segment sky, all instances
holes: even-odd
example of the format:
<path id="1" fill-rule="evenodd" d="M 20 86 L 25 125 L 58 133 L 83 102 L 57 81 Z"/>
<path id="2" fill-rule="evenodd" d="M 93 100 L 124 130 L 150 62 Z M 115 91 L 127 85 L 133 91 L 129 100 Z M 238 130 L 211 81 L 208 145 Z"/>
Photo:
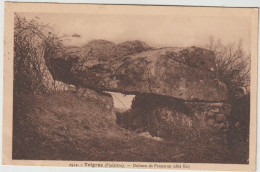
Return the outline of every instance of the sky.
<path id="1" fill-rule="evenodd" d="M 84 14 L 50 13 L 21 13 L 20 15 L 24 16 L 29 19 L 35 17 L 39 17 L 39 21 L 44 24 L 48 24 L 53 27 L 56 32 L 60 35 L 65 35 L 64 40 L 65 44 L 70 45 L 76 45 L 78 46 L 83 45 L 94 39 L 102 39 L 118 43 L 130 40 L 140 40 L 145 42 L 152 46 L 159 47 L 171 46 L 176 47 L 199 46 L 203 46 L 209 42 L 209 38 L 219 39 L 224 43 L 228 43 L 236 41 L 243 41 L 244 48 L 248 50 L 250 49 L 251 35 L 251 21 L 249 17 L 227 16 L 229 17 L 213 16 L 203 16 L 199 17 L 190 15 L 122 15 L 109 14 L 107 15 L 99 14 Z M 81 37 L 72 37 L 70 36 L 77 33 Z"/>
<path id="2" fill-rule="evenodd" d="M 112 96 L 114 105 L 114 107 L 125 111 L 130 109 L 132 104 L 132 101 L 135 97 L 135 95 L 127 95 L 117 92 L 105 92 L 108 93 Z"/>

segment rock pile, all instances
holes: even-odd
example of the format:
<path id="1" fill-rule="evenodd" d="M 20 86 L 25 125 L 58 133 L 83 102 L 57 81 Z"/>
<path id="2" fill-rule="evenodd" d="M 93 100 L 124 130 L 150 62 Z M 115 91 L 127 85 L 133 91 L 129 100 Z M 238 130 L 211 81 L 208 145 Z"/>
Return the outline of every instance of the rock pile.
<path id="1" fill-rule="evenodd" d="M 231 106 L 230 104 L 222 103 L 217 103 L 193 102 L 186 102 L 185 104 L 190 108 L 191 108 L 196 116 L 202 121 L 203 121 L 210 126 L 214 127 L 218 129 L 226 129 L 229 127 L 228 118 L 229 115 L 231 110 Z"/>
<path id="2" fill-rule="evenodd" d="M 218 80 L 215 76 L 216 67 L 214 54 L 208 50 L 196 47 L 180 48 L 173 47 L 159 48 L 154 48 L 140 41 L 129 41 L 118 44 L 103 40 L 94 40 L 82 47 L 70 47 L 52 56 L 45 57 L 46 63 L 50 71 L 55 79 L 74 85 L 79 88 L 77 93 L 82 97 L 91 97 L 100 101 L 111 102 L 111 98 L 98 98 L 104 96 L 100 92 L 108 91 L 120 92 L 126 94 L 135 94 L 136 96 L 131 109 L 127 112 L 117 114 L 118 123 L 123 127 L 141 131 L 149 131 L 152 135 L 167 138 L 176 138 L 178 133 L 182 133 L 186 137 L 192 138 L 203 133 L 208 127 L 220 129 L 224 129 L 228 127 L 227 117 L 230 110 L 230 106 L 224 103 L 228 96 L 228 91 L 226 85 Z M 109 109 L 110 105 L 106 103 Z"/>
<path id="3" fill-rule="evenodd" d="M 169 97 L 164 96 L 152 95 L 137 95 L 134 100 L 132 106 L 131 110 L 123 113 L 117 113 L 117 119 L 119 119 L 119 123 L 122 127 L 134 130 L 138 132 L 148 131 L 151 135 L 156 136 L 162 137 L 168 139 L 175 139 L 184 140 L 205 137 L 217 131 L 226 132 L 229 126 L 228 117 L 230 113 L 231 107 L 229 104 L 223 103 L 218 103 L 186 101 Z"/>

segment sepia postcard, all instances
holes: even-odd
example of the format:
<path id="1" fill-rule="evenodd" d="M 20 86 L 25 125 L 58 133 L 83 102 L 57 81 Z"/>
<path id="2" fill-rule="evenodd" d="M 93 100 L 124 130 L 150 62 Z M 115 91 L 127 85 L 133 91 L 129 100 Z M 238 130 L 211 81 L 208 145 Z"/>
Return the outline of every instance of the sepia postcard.
<path id="1" fill-rule="evenodd" d="M 4 38 L 3 135 L 2 163 L 6 165 L 47 166 L 102 168 L 160 169 L 181 170 L 255 171 L 256 166 L 256 133 L 258 14 L 258 8 L 191 7 L 182 6 L 110 5 L 84 4 L 26 3 L 17 3 L 5 2 Z"/>

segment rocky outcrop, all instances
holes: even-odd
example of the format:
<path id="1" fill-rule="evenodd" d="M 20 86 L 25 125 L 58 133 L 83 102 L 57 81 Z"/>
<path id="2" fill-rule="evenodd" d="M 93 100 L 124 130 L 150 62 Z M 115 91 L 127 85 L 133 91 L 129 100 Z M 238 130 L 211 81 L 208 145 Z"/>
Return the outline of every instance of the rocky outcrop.
<path id="1" fill-rule="evenodd" d="M 119 125 L 125 128 L 137 131 L 138 132 L 147 131 L 153 136 L 161 137 L 166 139 L 184 141 L 182 140 L 206 139 L 210 139 L 212 135 L 221 134 L 222 136 L 226 133 L 229 126 L 229 120 L 228 120 L 231 108 L 230 104 L 222 103 L 197 102 L 178 100 L 180 99 L 174 99 L 170 97 L 154 95 L 137 95 L 133 101 L 132 107 L 129 111 L 122 113 L 117 113 L 117 121 Z"/>
<path id="2" fill-rule="evenodd" d="M 222 133 L 221 135 L 223 136 L 227 133 L 229 125 L 229 121 L 227 120 L 231 107 L 226 104 L 204 103 L 190 103 L 184 102 L 183 104 L 192 112 L 191 115 L 183 112 L 178 109 L 174 108 L 174 106 L 168 107 L 159 107 L 154 109 L 148 118 L 149 119 L 148 124 L 148 130 L 152 135 L 162 137 L 167 139 L 180 140 L 180 141 L 185 140 L 201 139 L 204 138 L 210 139 L 212 135 Z"/>
<path id="3" fill-rule="evenodd" d="M 140 41 L 130 41 L 123 43 L 117 45 L 111 42 L 102 40 L 90 41 L 87 45 L 80 47 L 68 47 L 65 52 L 61 52 L 54 56 L 45 57 L 48 66 L 54 78 L 61 81 L 78 86 L 103 91 L 114 91 L 124 93 L 141 94 L 152 94 L 168 96 L 180 99 L 187 100 L 222 101 L 227 99 L 228 93 L 226 86 L 221 82 L 215 78 L 215 72 L 216 68 L 214 59 L 214 54 L 210 51 L 198 47 L 178 48 L 171 47 L 155 49 Z"/>
<path id="4" fill-rule="evenodd" d="M 128 41 L 118 44 L 116 50 L 116 56 L 119 57 L 120 57 L 133 54 L 135 53 L 139 53 L 145 51 L 153 49 L 154 48 L 150 46 L 141 41 L 137 41 L 138 40 L 134 41 Z"/>
<path id="5" fill-rule="evenodd" d="M 228 129 L 229 125 L 229 123 L 228 119 L 231 109 L 231 105 L 229 104 L 223 103 L 219 103 L 201 102 L 185 102 L 185 104 L 193 113 L 200 122 L 210 127 L 212 127 L 216 129 L 220 129 L 223 130 Z"/>

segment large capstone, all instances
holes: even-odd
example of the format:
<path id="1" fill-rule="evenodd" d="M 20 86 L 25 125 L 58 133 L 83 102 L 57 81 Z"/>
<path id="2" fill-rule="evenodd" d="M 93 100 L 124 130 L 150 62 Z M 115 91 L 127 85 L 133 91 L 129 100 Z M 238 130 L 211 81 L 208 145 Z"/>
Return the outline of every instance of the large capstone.
<path id="1" fill-rule="evenodd" d="M 215 76 L 216 67 L 214 54 L 208 50 L 196 47 L 180 48 L 171 47 L 163 48 L 154 48 L 149 46 L 143 42 L 139 41 L 128 41 L 117 45 L 111 42 L 102 40 L 90 41 L 87 45 L 80 47 L 68 47 L 62 50 L 54 56 L 45 56 L 46 63 L 55 79 L 80 87 L 84 87 L 102 91 L 110 91 L 119 92 L 127 94 L 153 94 L 167 96 L 185 100 L 221 101 L 227 100 L 228 93 L 226 85 L 218 80 Z"/>

